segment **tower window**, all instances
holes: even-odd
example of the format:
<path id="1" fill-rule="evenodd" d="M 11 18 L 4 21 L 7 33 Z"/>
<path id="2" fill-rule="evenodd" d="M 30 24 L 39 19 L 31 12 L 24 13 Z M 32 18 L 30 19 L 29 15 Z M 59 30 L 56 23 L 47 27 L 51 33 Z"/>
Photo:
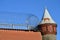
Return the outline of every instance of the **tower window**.
<path id="1" fill-rule="evenodd" d="M 56 32 L 56 27 L 54 27 L 54 31 Z"/>
<path id="2" fill-rule="evenodd" d="M 46 31 L 46 27 L 44 27 L 46 26 L 42 27 L 42 31 L 45 32 Z"/>
<path id="3" fill-rule="evenodd" d="M 53 31 L 52 25 L 49 25 L 48 27 L 48 31 L 51 32 Z"/>

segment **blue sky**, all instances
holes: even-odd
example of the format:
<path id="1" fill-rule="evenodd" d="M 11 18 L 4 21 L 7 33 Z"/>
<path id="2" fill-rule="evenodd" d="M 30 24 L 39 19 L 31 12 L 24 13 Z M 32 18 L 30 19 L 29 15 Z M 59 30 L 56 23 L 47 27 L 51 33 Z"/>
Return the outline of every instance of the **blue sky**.
<path id="1" fill-rule="evenodd" d="M 23 12 L 24 14 L 26 13 L 30 15 L 30 14 L 36 15 L 39 18 L 40 22 L 43 14 L 44 12 L 44 9 L 46 6 L 51 16 L 52 16 L 52 18 L 56 21 L 57 24 L 59 25 L 57 26 L 57 40 L 60 40 L 59 36 L 60 37 L 60 22 L 59 21 L 60 21 L 60 14 L 59 13 L 60 13 L 60 0 L 0 0 L 0 23 L 2 21 L 2 22 L 6 22 L 6 20 L 8 21 L 8 15 L 9 17 L 11 16 L 11 17 L 13 17 L 13 15 L 16 15 L 18 19 L 19 16 L 18 15 L 21 15 Z M 12 23 L 16 22 L 16 23 L 19 22 L 20 20 L 17 20 L 17 22 L 16 22 L 16 20 L 15 21 L 13 20 L 13 18 L 12 19 L 13 20 Z M 4 19 L 6 17 L 6 19 Z M 10 20 L 10 19 L 9 19 Z M 4 20 L 5 20 L 5 21 Z M 14 21 L 14 22 L 13 21 Z"/>

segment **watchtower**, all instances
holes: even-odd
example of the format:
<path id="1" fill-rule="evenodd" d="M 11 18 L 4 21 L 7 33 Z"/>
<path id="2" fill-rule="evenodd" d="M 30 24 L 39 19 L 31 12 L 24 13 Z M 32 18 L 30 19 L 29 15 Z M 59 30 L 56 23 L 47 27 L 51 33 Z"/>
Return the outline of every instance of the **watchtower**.
<path id="1" fill-rule="evenodd" d="M 57 24 L 56 23 L 51 17 L 47 9 L 45 9 L 43 17 L 39 25 L 38 26 L 39 30 L 41 31 L 43 40 L 56 40 L 56 32 L 57 34 L 56 30 Z"/>

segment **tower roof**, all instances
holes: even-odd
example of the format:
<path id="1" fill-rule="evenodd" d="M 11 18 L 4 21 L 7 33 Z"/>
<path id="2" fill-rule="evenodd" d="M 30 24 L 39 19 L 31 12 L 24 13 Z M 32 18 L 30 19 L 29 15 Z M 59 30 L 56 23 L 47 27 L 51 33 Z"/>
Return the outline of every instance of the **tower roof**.
<path id="1" fill-rule="evenodd" d="M 51 17 L 47 9 L 45 8 L 44 16 L 43 17 L 40 23 L 40 24 L 51 23 L 57 24 L 55 22 Z"/>

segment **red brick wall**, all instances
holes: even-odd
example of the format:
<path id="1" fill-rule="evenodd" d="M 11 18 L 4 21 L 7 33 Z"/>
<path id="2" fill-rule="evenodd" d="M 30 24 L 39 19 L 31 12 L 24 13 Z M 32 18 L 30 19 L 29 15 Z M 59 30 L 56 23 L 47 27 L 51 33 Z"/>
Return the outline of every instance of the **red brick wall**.
<path id="1" fill-rule="evenodd" d="M 56 24 L 42 24 L 38 26 L 39 30 L 43 33 L 41 34 L 56 34 Z"/>
<path id="2" fill-rule="evenodd" d="M 40 32 L 35 32 L 29 31 L 31 32 L 27 31 L 22 31 L 10 30 L 0 30 L 0 40 L 42 40 L 42 37 Z"/>

